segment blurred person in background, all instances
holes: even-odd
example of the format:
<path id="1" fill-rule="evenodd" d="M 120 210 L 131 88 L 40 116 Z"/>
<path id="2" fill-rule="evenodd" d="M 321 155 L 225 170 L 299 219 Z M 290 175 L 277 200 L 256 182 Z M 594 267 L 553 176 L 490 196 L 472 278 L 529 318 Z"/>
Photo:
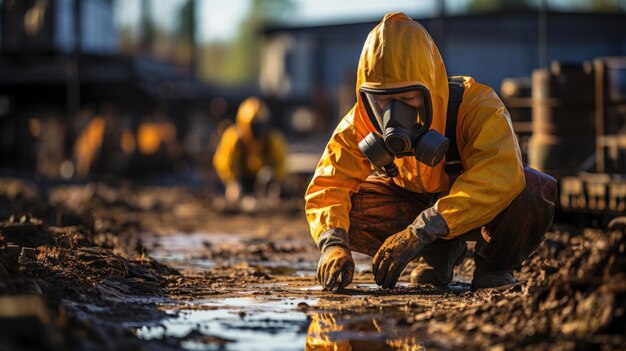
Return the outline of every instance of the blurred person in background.
<path id="1" fill-rule="evenodd" d="M 127 175 L 144 178 L 148 175 L 153 176 L 160 173 L 167 173 L 175 170 L 175 165 L 183 159 L 183 150 L 177 138 L 177 131 L 176 127 L 169 117 L 163 114 L 145 117 L 139 124 L 135 133 L 131 127 L 131 122 L 128 118 L 112 112 L 107 112 L 96 115 L 86 115 L 84 125 L 79 131 L 74 144 L 75 172 L 78 177 L 86 177 L 91 175 L 106 174 Z"/>
<path id="2" fill-rule="evenodd" d="M 225 198 L 228 204 L 235 204 L 246 195 L 253 195 L 260 198 L 266 197 L 276 200 L 280 193 L 280 184 L 285 178 L 287 173 L 285 161 L 287 154 L 287 145 L 283 135 L 279 131 L 272 129 L 270 110 L 264 101 L 257 97 L 249 97 L 242 102 L 238 109 L 235 123 L 226 128 L 218 144 L 213 160 L 214 167 L 218 176 L 225 187 Z"/>
<path id="3" fill-rule="evenodd" d="M 343 289 L 352 282 L 354 267 L 351 251 L 357 251 L 373 257 L 372 268 L 376 283 L 384 288 L 394 288 L 402 272 L 409 262 L 423 257 L 411 274 L 411 283 L 445 286 L 452 282 L 454 265 L 463 261 L 468 250 L 466 240 L 476 241 L 474 256 L 476 267 L 472 281 L 472 289 L 507 286 L 516 282 L 512 274 L 541 242 L 552 221 L 557 182 L 552 177 L 524 166 L 508 112 L 494 91 L 470 77 L 456 77 L 449 81 L 443 61 L 433 40 L 421 25 L 402 13 L 387 14 L 370 33 L 364 45 L 358 66 L 356 87 L 357 103 L 338 125 L 326 147 L 306 194 L 306 214 L 313 238 L 321 252 L 318 268 L 318 280 L 325 290 Z"/>

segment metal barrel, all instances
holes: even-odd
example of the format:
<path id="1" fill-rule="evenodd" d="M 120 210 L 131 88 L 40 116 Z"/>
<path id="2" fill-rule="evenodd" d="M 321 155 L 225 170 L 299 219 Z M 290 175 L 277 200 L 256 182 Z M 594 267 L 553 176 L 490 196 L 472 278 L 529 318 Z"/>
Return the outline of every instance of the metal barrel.
<path id="1" fill-rule="evenodd" d="M 545 68 L 534 70 L 532 76 L 532 135 L 529 141 L 528 152 L 528 161 L 530 166 L 555 176 L 559 177 L 576 174 L 586 160 L 590 158 L 595 152 L 595 129 L 594 78 L 592 65 L 586 63 L 577 65 L 554 62 L 549 69 Z"/>
<path id="2" fill-rule="evenodd" d="M 509 112 L 512 122 L 531 122 L 532 118 L 532 112 L 531 93 L 532 89 L 530 77 L 507 77 L 502 80 L 500 91 L 500 95 Z"/>
<path id="3" fill-rule="evenodd" d="M 502 80 L 500 91 L 500 95 L 509 113 L 514 130 L 517 137 L 524 162 L 528 161 L 528 145 L 529 139 L 532 133 L 532 100 L 531 95 L 532 85 L 531 76 L 527 77 L 509 77 Z"/>

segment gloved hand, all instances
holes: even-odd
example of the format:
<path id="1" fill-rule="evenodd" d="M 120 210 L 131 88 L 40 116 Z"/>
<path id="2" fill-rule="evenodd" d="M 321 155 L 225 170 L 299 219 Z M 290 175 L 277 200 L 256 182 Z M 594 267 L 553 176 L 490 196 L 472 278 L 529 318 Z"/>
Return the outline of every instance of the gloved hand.
<path id="1" fill-rule="evenodd" d="M 327 246 L 323 251 L 318 264 L 317 274 L 319 283 L 321 284 L 324 290 L 331 291 L 337 291 L 338 289 L 342 289 L 349 285 L 352 281 L 355 265 L 350 250 L 342 245 Z"/>
<path id="2" fill-rule="evenodd" d="M 415 259 L 424 248 L 425 243 L 412 233 L 411 229 L 408 228 L 387 238 L 373 259 L 373 273 L 375 277 L 376 284 L 388 289 L 394 288 L 400 275 L 409 262 Z"/>

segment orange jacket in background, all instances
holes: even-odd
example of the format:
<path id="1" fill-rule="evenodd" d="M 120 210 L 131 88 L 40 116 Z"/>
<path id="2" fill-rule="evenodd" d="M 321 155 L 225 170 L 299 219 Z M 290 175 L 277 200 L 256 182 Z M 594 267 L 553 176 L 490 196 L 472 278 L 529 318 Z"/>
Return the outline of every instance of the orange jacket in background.
<path id="1" fill-rule="evenodd" d="M 277 180 L 281 180 L 286 177 L 287 171 L 285 162 L 287 154 L 287 144 L 282 134 L 273 130 L 263 139 L 253 137 L 251 129 L 252 122 L 259 118 L 268 118 L 269 111 L 266 105 L 258 98 L 252 97 L 243 101 L 238 109 L 235 124 L 228 127 L 223 133 L 213 159 L 213 164 L 218 176 L 224 184 L 241 179 L 243 177 L 254 178 L 259 170 L 265 166 L 271 167 Z"/>

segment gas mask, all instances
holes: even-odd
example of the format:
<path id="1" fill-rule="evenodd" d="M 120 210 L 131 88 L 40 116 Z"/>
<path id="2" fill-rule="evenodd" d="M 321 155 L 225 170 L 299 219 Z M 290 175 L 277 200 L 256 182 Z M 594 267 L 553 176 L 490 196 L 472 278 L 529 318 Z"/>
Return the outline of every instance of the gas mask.
<path id="1" fill-rule="evenodd" d="M 256 138 L 261 138 L 265 136 L 266 136 L 270 129 L 270 125 L 269 121 L 265 120 L 254 120 L 250 125 L 250 129 L 253 137 Z"/>
<path id="2" fill-rule="evenodd" d="M 270 132 L 271 128 L 271 116 L 269 111 L 267 107 L 262 103 L 256 114 L 252 119 L 250 123 L 250 130 L 253 137 L 257 139 L 265 137 Z"/>
<path id="3" fill-rule="evenodd" d="M 376 167 L 383 170 L 390 177 L 398 176 L 398 170 L 393 161 L 398 157 L 414 156 L 418 161 L 432 167 L 439 163 L 448 149 L 449 141 L 445 136 L 430 128 L 432 121 L 432 111 L 430 95 L 427 89 L 422 86 L 412 86 L 395 89 L 372 89 L 361 87 L 360 93 L 369 118 L 377 130 L 367 135 L 359 144 L 359 148 L 370 162 Z M 420 107 L 415 107 L 398 98 L 398 94 L 403 98 L 408 98 Z"/>

